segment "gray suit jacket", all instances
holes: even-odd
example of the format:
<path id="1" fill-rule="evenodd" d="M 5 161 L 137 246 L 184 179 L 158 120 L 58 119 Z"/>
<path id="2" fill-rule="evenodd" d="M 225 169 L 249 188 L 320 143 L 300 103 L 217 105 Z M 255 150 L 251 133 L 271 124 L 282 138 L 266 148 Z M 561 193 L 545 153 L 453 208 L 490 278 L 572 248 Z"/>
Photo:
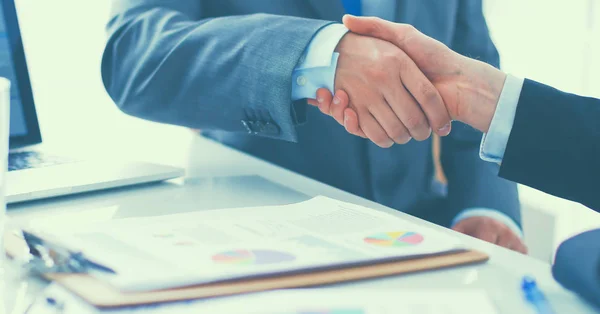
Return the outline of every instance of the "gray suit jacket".
<path id="1" fill-rule="evenodd" d="M 478 147 L 481 134 L 466 126 L 455 124 L 452 136 L 443 139 L 442 157 L 445 173 L 449 181 L 447 193 L 435 180 L 430 140 L 382 150 L 366 140 L 349 135 L 342 127 L 302 101 L 291 103 L 292 72 L 315 33 L 333 21 L 340 21 L 344 11 L 340 0 L 113 0 L 112 16 L 108 25 L 109 38 L 102 62 L 102 77 L 107 90 L 117 105 L 126 113 L 150 120 L 204 130 L 205 134 L 224 143 L 313 178 L 403 211 L 446 225 L 461 210 L 472 207 L 485 207 L 502 211 L 519 223 L 520 214 L 515 185 L 497 177 L 498 167 L 479 160 Z M 425 33 L 438 39 L 460 53 L 481 59 L 497 66 L 499 62 L 497 52 L 489 37 L 480 0 L 398 0 L 396 20 L 412 24 Z M 445 198 L 445 206 L 433 205 L 432 200 Z"/>

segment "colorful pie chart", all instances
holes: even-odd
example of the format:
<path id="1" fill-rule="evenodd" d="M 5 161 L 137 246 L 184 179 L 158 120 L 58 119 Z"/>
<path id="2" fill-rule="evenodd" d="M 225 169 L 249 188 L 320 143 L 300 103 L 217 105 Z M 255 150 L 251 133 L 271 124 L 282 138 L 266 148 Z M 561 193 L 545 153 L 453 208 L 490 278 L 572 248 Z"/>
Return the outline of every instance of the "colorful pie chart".
<path id="1" fill-rule="evenodd" d="M 211 257 L 214 263 L 221 264 L 246 265 L 257 265 L 274 264 L 294 261 L 297 258 L 293 255 L 288 253 L 272 250 L 248 250 L 242 249 L 240 250 L 233 250 L 219 253 Z"/>
<path id="2" fill-rule="evenodd" d="M 418 245 L 424 241 L 424 237 L 420 234 L 413 232 L 397 231 L 399 232 L 391 232 L 375 234 L 364 239 L 364 242 L 375 246 L 386 247 L 408 247 Z"/>

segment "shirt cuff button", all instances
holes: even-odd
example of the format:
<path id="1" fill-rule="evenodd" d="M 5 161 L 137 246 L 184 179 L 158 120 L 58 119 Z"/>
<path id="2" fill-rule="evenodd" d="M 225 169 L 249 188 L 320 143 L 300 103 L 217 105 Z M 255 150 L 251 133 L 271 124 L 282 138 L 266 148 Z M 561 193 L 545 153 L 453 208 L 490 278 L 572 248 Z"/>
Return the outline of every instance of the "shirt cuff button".
<path id="1" fill-rule="evenodd" d="M 307 82 L 307 80 L 305 76 L 298 76 L 296 80 L 297 85 L 301 86 L 305 86 Z"/>

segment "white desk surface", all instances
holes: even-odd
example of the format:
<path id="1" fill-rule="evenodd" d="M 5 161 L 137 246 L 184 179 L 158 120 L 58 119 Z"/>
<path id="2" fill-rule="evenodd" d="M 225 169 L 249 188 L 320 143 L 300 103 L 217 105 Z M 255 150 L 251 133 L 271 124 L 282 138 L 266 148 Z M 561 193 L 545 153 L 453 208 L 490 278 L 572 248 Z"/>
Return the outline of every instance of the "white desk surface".
<path id="1" fill-rule="evenodd" d="M 187 167 L 187 178 L 174 180 L 160 184 L 129 188 L 9 206 L 9 215 L 14 221 L 23 222 L 36 218 L 47 217 L 50 221 L 60 215 L 68 215 L 73 222 L 103 220 L 139 216 L 153 216 L 181 212 L 232 207 L 285 204 L 304 200 L 317 195 L 322 195 L 367 206 L 379 210 L 392 213 L 419 224 L 432 225 L 426 222 L 352 195 L 252 157 L 201 137 L 196 137 L 189 149 L 173 151 L 173 160 L 181 160 L 181 155 L 187 150 L 191 161 Z M 450 236 L 459 237 L 466 246 L 489 253 L 491 257 L 489 262 L 481 265 L 347 284 L 343 287 L 404 288 L 483 288 L 488 292 L 501 313 L 533 313 L 521 296 L 519 286 L 521 277 L 526 274 L 535 276 L 558 313 L 596 313 L 593 309 L 574 295 L 560 287 L 553 279 L 550 272 L 550 266 L 539 261 L 483 242 L 440 227 L 433 226 Z M 14 300 L 19 303 L 23 297 L 28 299 L 45 284 L 40 281 L 31 279 L 27 282 L 14 282 Z"/>

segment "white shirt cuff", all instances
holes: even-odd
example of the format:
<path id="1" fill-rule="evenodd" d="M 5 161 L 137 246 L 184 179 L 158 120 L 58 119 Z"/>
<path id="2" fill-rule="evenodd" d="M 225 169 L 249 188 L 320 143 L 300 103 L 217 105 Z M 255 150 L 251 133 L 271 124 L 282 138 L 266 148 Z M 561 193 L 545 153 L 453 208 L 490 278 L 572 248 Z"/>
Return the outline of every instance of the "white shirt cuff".
<path id="1" fill-rule="evenodd" d="M 501 163 L 503 158 L 513 125 L 517 107 L 524 82 L 524 79 L 508 74 L 503 89 L 501 93 L 497 107 L 488 132 L 483 135 L 480 148 L 480 158 L 489 162 Z"/>
<path id="2" fill-rule="evenodd" d="M 337 62 L 339 54 L 334 52 L 340 40 L 347 34 L 348 30 L 343 24 L 331 24 L 320 30 L 311 41 L 306 49 L 305 53 L 294 70 L 292 76 L 292 101 L 296 100 L 316 97 L 316 90 L 320 88 L 326 88 L 332 93 L 334 93 L 335 76 L 337 68 Z"/>
<path id="3" fill-rule="evenodd" d="M 332 56 L 339 42 L 349 30 L 342 24 L 331 24 L 318 31 L 307 47 L 304 54 L 295 70 L 300 70 L 321 67 L 327 67 L 331 66 L 331 62 Z"/>

